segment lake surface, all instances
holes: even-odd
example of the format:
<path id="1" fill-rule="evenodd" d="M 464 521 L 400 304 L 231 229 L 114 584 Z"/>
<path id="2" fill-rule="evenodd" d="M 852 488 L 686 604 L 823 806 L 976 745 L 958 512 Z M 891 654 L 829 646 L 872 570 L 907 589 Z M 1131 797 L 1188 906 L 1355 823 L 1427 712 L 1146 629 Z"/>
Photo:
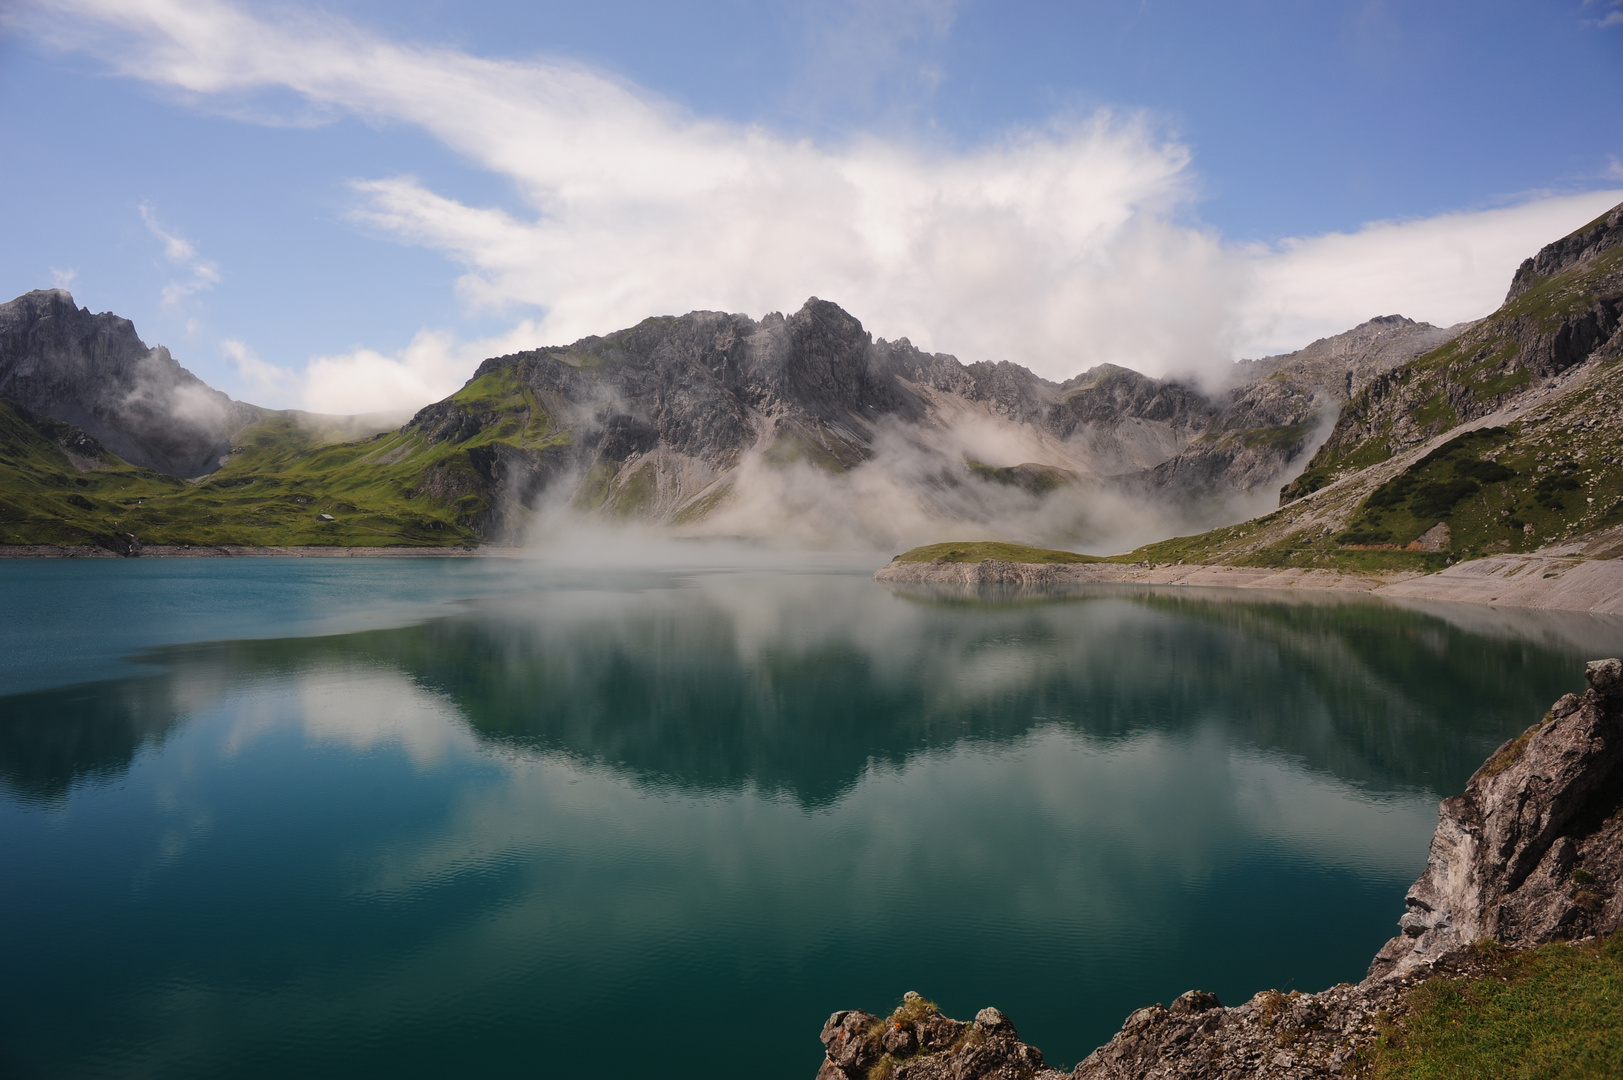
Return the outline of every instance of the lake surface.
<path id="1" fill-rule="evenodd" d="M 1054 1064 L 1071 1065 L 1112 1034 L 1130 1010 L 1199 986 L 1234 1004 L 1265 988 L 1313 990 L 1361 978 L 1422 865 L 1440 797 L 1457 792 L 1485 755 L 1582 682 L 1582 660 L 1623 652 L 1623 622 L 1601 618 L 1189 589 L 1117 589 L 1038 599 L 898 596 L 837 563 L 808 570 L 574 570 L 513 560 L 0 560 L 0 1075 L 16 1077 L 814 1076 L 822 1021 L 839 1007 L 886 1011 L 915 989 L 960 1018 L 995 1003 Z"/>

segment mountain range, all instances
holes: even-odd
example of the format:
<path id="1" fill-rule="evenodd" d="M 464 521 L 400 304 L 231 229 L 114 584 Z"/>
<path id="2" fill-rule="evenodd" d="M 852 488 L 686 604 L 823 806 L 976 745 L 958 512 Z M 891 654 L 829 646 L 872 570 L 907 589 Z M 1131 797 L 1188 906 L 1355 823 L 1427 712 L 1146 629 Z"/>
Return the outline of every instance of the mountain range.
<path id="1" fill-rule="evenodd" d="M 0 305 L 0 544 L 96 544 L 125 552 L 142 545 L 464 545 L 521 536 L 533 522 L 563 515 L 642 520 L 701 535 L 791 535 L 814 541 L 894 545 L 979 527 L 1050 543 L 1107 545 L 1245 517 L 1273 499 L 1331 431 L 1343 403 L 1459 332 L 1388 315 L 1288 355 L 1237 363 L 1217 388 L 1103 364 L 1057 384 L 1009 361 L 971 363 L 872 336 L 840 306 L 814 298 L 791 315 L 749 316 L 711 312 L 653 318 L 612 334 L 486 360 L 460 390 L 392 430 L 364 417 L 330 417 L 235 402 L 140 340 L 128 319 L 78 308 L 64 290 L 39 290 Z"/>

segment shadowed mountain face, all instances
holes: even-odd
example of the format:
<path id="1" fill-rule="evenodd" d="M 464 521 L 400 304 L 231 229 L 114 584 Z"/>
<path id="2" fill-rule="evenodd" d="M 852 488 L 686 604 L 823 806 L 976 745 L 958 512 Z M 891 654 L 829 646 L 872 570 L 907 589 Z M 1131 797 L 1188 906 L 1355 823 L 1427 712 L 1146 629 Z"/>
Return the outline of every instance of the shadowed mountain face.
<path id="1" fill-rule="evenodd" d="M 36 290 L 0 306 L 0 394 L 45 417 L 75 425 L 129 463 L 187 479 L 216 471 L 231 450 L 231 435 L 260 418 L 261 411 L 213 389 L 177 363 L 163 346 L 148 348 L 137 336 L 132 322 L 109 313 L 94 314 L 76 306 L 65 289 Z"/>

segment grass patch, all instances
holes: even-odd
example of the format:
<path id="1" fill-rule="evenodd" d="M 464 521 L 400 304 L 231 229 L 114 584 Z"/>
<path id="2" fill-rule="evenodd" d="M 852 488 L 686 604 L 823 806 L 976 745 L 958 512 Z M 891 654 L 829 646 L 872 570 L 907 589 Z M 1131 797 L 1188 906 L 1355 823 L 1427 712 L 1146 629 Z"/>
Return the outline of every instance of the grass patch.
<path id="1" fill-rule="evenodd" d="M 606 500 L 605 507 L 613 514 L 620 517 L 634 517 L 653 504 L 657 494 L 657 480 L 655 470 L 651 462 L 645 462 Z"/>
<path id="2" fill-rule="evenodd" d="M 1500 427 L 1469 431 L 1443 444 L 1373 491 L 1335 539 L 1344 546 L 1388 545 L 1402 548 L 1441 521 L 1449 522 L 1455 549 L 1481 551 L 1496 543 L 1505 551 L 1523 538 L 1524 519 L 1512 515 L 1508 506 L 1517 502 L 1510 483 L 1521 477 L 1520 471 L 1501 460 L 1490 460 L 1480 455 L 1507 448 L 1513 436 L 1508 429 Z"/>
<path id="3" fill-rule="evenodd" d="M 673 523 L 679 525 L 700 521 L 705 518 L 722 504 L 733 493 L 731 483 L 720 486 L 688 503 L 673 517 Z"/>
<path id="4" fill-rule="evenodd" d="M 1033 495 L 1041 496 L 1075 482 L 1076 474 L 1056 467 L 1034 463 L 1024 463 L 1009 467 L 994 467 L 969 458 L 966 464 L 972 475 L 986 481 L 1022 489 Z"/>
<path id="5" fill-rule="evenodd" d="M 1458 424 L 1460 420 L 1457 410 L 1446 399 L 1440 391 L 1427 399 L 1417 408 L 1411 414 L 1418 423 L 1429 429 L 1445 430 Z"/>
<path id="6" fill-rule="evenodd" d="M 773 466 L 781 468 L 803 461 L 830 473 L 842 473 L 862 462 L 861 455 L 837 440 L 832 450 L 796 425 L 787 424 L 781 427 L 773 442 L 762 454 L 763 460 Z"/>
<path id="7" fill-rule="evenodd" d="M 1477 775 L 1485 779 L 1498 775 L 1517 761 L 1522 755 L 1533 736 L 1552 719 L 1552 714 L 1547 713 L 1544 718 L 1532 725 L 1498 750 L 1479 768 Z"/>
<path id="8" fill-rule="evenodd" d="M 941 543 L 914 548 L 895 557 L 895 563 L 927 563 L 932 562 L 973 563 L 991 560 L 1021 563 L 1054 564 L 1061 563 L 1093 563 L 1107 561 L 1100 557 L 1059 550 L 1037 548 L 1013 543 L 990 541 Z"/>
<path id="9" fill-rule="evenodd" d="M 1248 448 L 1266 448 L 1289 454 L 1297 450 L 1318 426 L 1318 420 L 1314 418 L 1293 425 L 1260 427 L 1243 430 L 1240 434 L 1242 444 Z"/>
<path id="10" fill-rule="evenodd" d="M 1469 979 L 1433 979 L 1416 988 L 1409 1000 L 1409 1012 L 1360 1063 L 1361 1080 L 1478 1080 L 1597 1080 L 1623 1075 L 1623 939 L 1615 935 L 1606 941 L 1571 945 L 1560 942 L 1525 952 L 1503 954 L 1489 976 Z"/>

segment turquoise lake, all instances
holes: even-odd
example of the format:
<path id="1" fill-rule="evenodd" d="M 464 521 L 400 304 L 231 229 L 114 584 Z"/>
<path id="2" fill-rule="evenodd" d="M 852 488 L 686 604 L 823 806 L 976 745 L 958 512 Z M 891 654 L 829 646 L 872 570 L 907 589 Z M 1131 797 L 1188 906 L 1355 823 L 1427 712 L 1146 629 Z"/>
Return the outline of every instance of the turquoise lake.
<path id="1" fill-rule="evenodd" d="M 1361 978 L 1423 864 L 1439 798 L 1458 792 L 1484 756 L 1582 683 L 1582 661 L 1623 652 L 1623 620 L 1227 590 L 1116 588 L 1045 597 L 899 595 L 869 581 L 870 566 L 612 571 L 509 560 L 208 560 L 0 561 L 0 1076 L 31 1077 L 814 1077 L 822 1022 L 837 1008 L 886 1011 L 915 989 L 960 1018 L 995 1003 L 1055 1065 L 1070 1066 L 1111 1035 L 1131 1010 L 1199 986 L 1234 1004 L 1265 988 L 1313 990 Z"/>

